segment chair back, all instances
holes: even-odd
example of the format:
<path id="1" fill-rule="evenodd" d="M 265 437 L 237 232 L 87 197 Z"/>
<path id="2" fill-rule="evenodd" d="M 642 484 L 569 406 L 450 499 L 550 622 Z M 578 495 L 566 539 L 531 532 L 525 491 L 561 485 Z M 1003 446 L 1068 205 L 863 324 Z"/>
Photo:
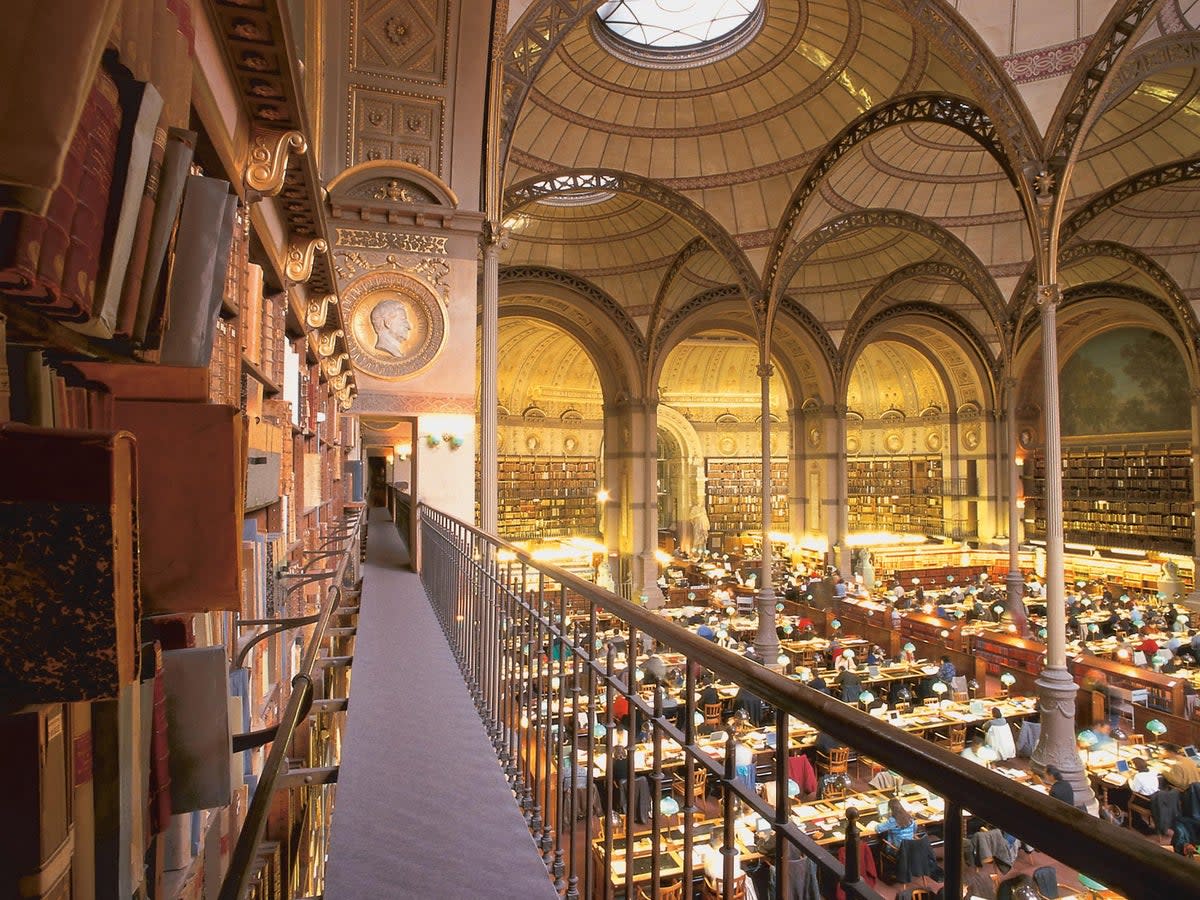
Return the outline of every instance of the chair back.
<path id="1" fill-rule="evenodd" d="M 704 894 L 705 900 L 724 900 L 723 880 L 712 879 L 705 875 L 705 890 Z M 736 876 L 732 887 L 731 900 L 746 900 L 746 877 L 744 873 Z"/>
<path id="2" fill-rule="evenodd" d="M 965 746 L 966 724 L 953 725 L 949 730 L 947 744 L 947 748 L 950 752 L 957 753 L 961 752 Z"/>
<path id="3" fill-rule="evenodd" d="M 839 800 L 845 798 L 847 791 L 845 783 L 839 779 L 832 779 L 823 784 L 821 790 L 821 800 Z"/>
<path id="4" fill-rule="evenodd" d="M 940 700 L 937 696 L 932 698 L 928 698 L 923 701 L 923 704 L 925 707 L 936 708 L 940 707 Z"/>
<path id="5" fill-rule="evenodd" d="M 703 711 L 704 721 L 706 725 L 714 726 L 719 725 L 721 720 L 722 704 L 719 702 L 708 704 L 703 704 Z"/>
<path id="6" fill-rule="evenodd" d="M 827 756 L 827 760 L 826 769 L 829 774 L 842 774 L 848 772 L 848 764 L 850 752 L 849 747 L 835 747 L 830 750 Z"/>
<path id="7" fill-rule="evenodd" d="M 683 900 L 683 896 L 684 885 L 682 879 L 670 884 L 659 883 L 659 900 Z M 652 893 L 646 888 L 642 887 L 638 889 L 638 896 L 639 900 L 650 900 Z"/>
<path id="8" fill-rule="evenodd" d="M 709 771 L 705 768 L 701 766 L 697 766 L 693 771 L 692 783 L 693 789 L 693 797 L 702 798 L 706 795 L 709 775 Z"/>

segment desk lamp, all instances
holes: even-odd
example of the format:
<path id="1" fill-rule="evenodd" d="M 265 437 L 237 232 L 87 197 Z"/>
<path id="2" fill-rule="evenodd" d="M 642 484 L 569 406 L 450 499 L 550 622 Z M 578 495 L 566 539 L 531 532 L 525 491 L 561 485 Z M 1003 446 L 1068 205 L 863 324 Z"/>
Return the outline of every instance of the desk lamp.
<path id="1" fill-rule="evenodd" d="M 859 702 L 863 705 L 864 710 L 869 709 L 870 704 L 874 702 L 876 698 L 874 694 L 867 690 L 863 690 L 858 697 Z"/>
<path id="2" fill-rule="evenodd" d="M 972 678 L 968 680 L 967 685 L 968 694 L 970 699 L 975 699 L 980 689 L 980 684 L 976 679 Z"/>
<path id="3" fill-rule="evenodd" d="M 1081 885 L 1088 890 L 1093 900 L 1098 897 L 1099 893 L 1107 890 L 1106 886 L 1091 878 L 1081 873 L 1077 876 Z"/>
<path id="4" fill-rule="evenodd" d="M 1077 740 L 1078 746 L 1085 751 L 1085 767 L 1090 767 L 1090 752 L 1099 742 L 1099 737 L 1090 729 L 1086 729 L 1078 735 Z"/>
<path id="5" fill-rule="evenodd" d="M 999 679 L 1002 685 L 1002 696 L 1007 696 L 1011 687 L 1015 684 L 1016 678 L 1011 672 L 1004 672 Z"/>
<path id="6" fill-rule="evenodd" d="M 1168 731 L 1167 727 L 1160 720 L 1152 719 L 1146 723 L 1145 727 L 1146 731 L 1153 734 L 1157 740 Z"/>

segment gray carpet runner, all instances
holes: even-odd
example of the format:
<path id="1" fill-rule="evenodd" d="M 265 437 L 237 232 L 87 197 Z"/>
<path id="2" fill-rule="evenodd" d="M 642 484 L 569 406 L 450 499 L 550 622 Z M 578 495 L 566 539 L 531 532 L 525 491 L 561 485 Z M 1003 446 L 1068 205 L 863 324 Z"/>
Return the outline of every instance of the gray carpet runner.
<path id="1" fill-rule="evenodd" d="M 502 770 L 417 576 L 407 569 L 408 554 L 396 530 L 382 510 L 372 510 L 348 718 L 333 821 L 326 894 L 327 900 L 381 900 L 485 898 L 532 900 L 557 896 L 509 789 Z"/>

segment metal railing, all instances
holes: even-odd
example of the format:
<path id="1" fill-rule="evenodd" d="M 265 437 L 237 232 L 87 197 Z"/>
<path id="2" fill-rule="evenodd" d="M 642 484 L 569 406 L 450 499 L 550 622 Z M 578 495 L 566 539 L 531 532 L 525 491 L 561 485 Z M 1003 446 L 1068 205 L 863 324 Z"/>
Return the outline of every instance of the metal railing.
<path id="1" fill-rule="evenodd" d="M 295 786 L 285 766 L 288 751 L 298 728 L 321 699 L 317 698 L 313 672 L 332 617 L 338 610 L 348 585 L 355 585 L 359 579 L 361 556 L 360 551 L 365 515 L 359 511 L 327 533 L 320 547 L 310 552 L 301 572 L 295 574 L 299 586 L 318 580 L 329 580 L 320 609 L 315 615 L 283 620 L 242 620 L 241 625 L 270 625 L 253 640 L 260 640 L 292 627 L 313 626 L 297 671 L 292 679 L 290 696 L 277 724 L 271 728 L 245 736 L 250 740 L 239 745 L 235 737 L 235 752 L 271 741 L 271 749 L 262 769 L 219 894 L 220 900 L 241 900 L 248 895 L 276 789 Z M 327 579 L 310 572 L 313 563 L 331 559 L 337 560 Z M 336 772 L 315 772 L 302 779 L 303 784 L 327 783 L 336 776 Z M 239 659 L 244 659 L 248 644 Z"/>
<path id="2" fill-rule="evenodd" d="M 860 878 L 858 812 L 850 808 L 844 823 L 844 863 L 789 818 L 789 722 L 801 720 L 944 799 L 945 897 L 960 897 L 967 810 L 1061 862 L 1134 898 L 1193 895 L 1200 872 L 1196 865 L 1122 829 L 1018 783 L 730 651 L 448 515 L 421 504 L 418 514 L 422 545 L 421 578 L 556 888 L 567 897 L 612 897 L 619 890 L 632 900 L 635 887 L 658 899 L 667 855 L 652 851 L 640 874 L 627 856 L 623 874 L 609 863 L 635 844 L 634 815 L 638 776 L 647 775 L 651 788 L 649 832 L 637 836 L 653 849 L 681 839 L 681 877 L 686 887 L 697 873 L 692 851 L 701 839 L 693 773 L 702 768 L 719 784 L 722 897 L 734 896 L 737 815 L 758 815 L 759 847 L 773 867 L 774 896 L 787 896 L 792 863 L 804 858 L 817 867 L 824 892 L 839 884 L 848 897 L 871 898 L 880 896 Z M 738 776 L 734 735 L 714 751 L 699 742 L 696 699 L 700 670 L 707 670 L 757 696 L 774 711 L 775 742 L 770 767 L 778 803 L 771 805 Z M 681 719 L 664 716 L 662 691 L 647 701 L 619 670 L 612 635 L 623 638 L 631 667 L 644 637 L 656 643 L 657 651 L 681 653 L 685 660 Z M 639 720 L 648 726 L 650 751 L 641 767 L 630 751 L 623 835 L 614 821 L 614 755 L 605 744 L 619 733 L 613 706 L 621 696 L 630 707 L 630 735 L 637 734 Z M 668 739 L 683 747 L 681 794 L 678 813 L 661 803 L 665 750 Z M 599 785 L 606 814 L 593 818 L 589 804 Z M 678 814 L 681 829 L 663 821 Z"/>

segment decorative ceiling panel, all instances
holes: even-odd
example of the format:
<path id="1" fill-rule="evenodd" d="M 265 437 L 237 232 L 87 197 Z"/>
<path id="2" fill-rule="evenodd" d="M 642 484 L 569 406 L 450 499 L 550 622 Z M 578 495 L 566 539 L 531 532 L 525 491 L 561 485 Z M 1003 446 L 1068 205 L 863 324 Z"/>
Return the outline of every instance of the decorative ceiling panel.
<path id="1" fill-rule="evenodd" d="M 448 0 L 352 0 L 349 68 L 356 75 L 369 74 L 395 79 L 444 83 L 446 79 L 447 11 Z"/>

